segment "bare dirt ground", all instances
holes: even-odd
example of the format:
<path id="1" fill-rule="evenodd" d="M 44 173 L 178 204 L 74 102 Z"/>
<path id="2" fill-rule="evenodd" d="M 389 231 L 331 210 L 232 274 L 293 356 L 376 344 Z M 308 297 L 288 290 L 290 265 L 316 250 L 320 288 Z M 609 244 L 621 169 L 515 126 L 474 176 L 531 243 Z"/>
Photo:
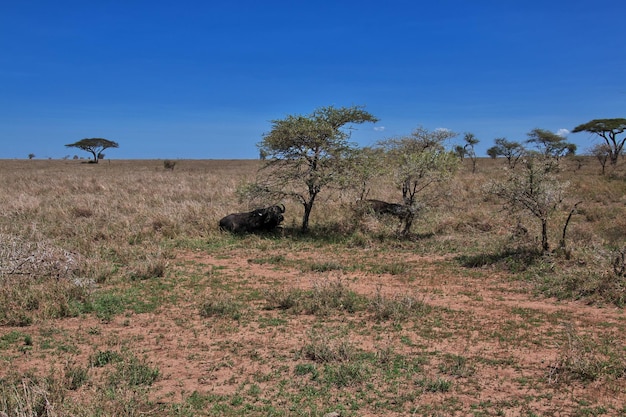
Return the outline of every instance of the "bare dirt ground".
<path id="1" fill-rule="evenodd" d="M 33 349 L 3 353 L 10 370 L 21 372 L 60 369 L 69 362 L 86 364 L 96 351 L 129 349 L 158 368 L 160 376 L 148 393 L 155 406 L 153 414 L 167 415 L 170 404 L 184 403 L 194 394 L 207 399 L 196 415 L 221 415 L 212 404 L 227 401 L 230 415 L 254 415 L 253 406 L 270 405 L 277 415 L 320 415 L 335 410 L 342 415 L 509 415 L 624 415 L 626 399 L 626 378 L 582 377 L 575 370 L 601 373 L 611 352 L 624 352 L 626 319 L 621 309 L 535 297 L 524 283 L 487 269 L 459 272 L 440 266 L 450 260 L 445 257 L 413 256 L 405 260 L 410 272 L 394 274 L 346 270 L 315 272 L 294 265 L 320 260 L 320 255 L 340 262 L 343 255 L 300 252 L 287 254 L 242 249 L 215 254 L 180 250 L 171 261 L 168 275 L 162 279 L 161 306 L 152 312 L 120 314 L 107 323 L 91 316 L 37 323 L 26 329 L 14 329 L 34 335 Z M 429 308 L 428 312 L 403 320 L 375 320 L 367 309 L 354 312 L 338 311 L 323 317 L 268 308 L 264 293 L 276 288 L 309 290 L 323 282 L 339 282 L 366 299 L 411 297 Z M 298 365 L 312 363 L 320 369 L 325 365 L 314 362 L 303 353 L 314 340 L 347 344 L 357 351 L 373 353 L 367 378 L 325 388 L 311 374 L 294 372 Z M 200 315 L 199 310 L 202 301 L 228 292 L 242 307 L 239 318 Z M 398 372 L 411 375 L 399 377 L 377 371 L 388 366 L 393 357 L 421 365 L 416 369 L 400 366 Z M 90 395 L 94 387 L 88 383 L 75 392 L 77 397 Z M 254 261 L 282 255 L 283 262 Z M 372 259 L 389 255 L 372 252 L 363 255 Z M 307 388 L 316 392 L 306 399 Z M 600 347 L 591 353 L 588 346 Z"/>

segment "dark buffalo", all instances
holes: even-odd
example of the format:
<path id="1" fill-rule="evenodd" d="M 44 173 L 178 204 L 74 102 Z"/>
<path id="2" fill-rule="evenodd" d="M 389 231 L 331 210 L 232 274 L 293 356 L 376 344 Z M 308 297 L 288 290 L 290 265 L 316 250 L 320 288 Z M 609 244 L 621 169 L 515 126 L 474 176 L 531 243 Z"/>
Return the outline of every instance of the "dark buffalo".
<path id="1" fill-rule="evenodd" d="M 219 223 L 221 229 L 227 231 L 234 233 L 250 233 L 275 230 L 284 220 L 283 214 L 285 211 L 285 206 L 281 204 L 263 208 L 256 209 L 250 212 L 231 214 L 221 219 Z"/>
<path id="2" fill-rule="evenodd" d="M 401 230 L 401 234 L 406 235 L 409 233 L 413 220 L 417 210 L 416 208 L 405 205 L 395 203 L 391 203 L 380 200 L 370 199 L 360 201 L 360 206 L 367 212 L 380 216 L 385 215 L 390 215 L 396 217 L 401 221 L 399 227 Z"/>
<path id="3" fill-rule="evenodd" d="M 379 200 L 369 199 L 364 201 L 366 208 L 373 213 L 377 215 L 383 215 L 388 214 L 402 219 L 411 214 L 411 210 L 407 206 L 395 203 L 391 203 Z"/>

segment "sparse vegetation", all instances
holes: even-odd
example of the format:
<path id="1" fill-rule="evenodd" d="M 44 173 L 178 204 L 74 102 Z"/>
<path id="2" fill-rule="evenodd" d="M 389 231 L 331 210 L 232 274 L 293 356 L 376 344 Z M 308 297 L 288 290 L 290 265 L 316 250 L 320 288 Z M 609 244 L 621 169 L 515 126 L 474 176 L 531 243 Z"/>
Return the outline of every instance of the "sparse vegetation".
<path id="1" fill-rule="evenodd" d="M 176 165 L 176 161 L 175 161 L 167 159 L 163 161 L 163 165 L 165 170 L 169 170 L 173 171 Z"/>
<path id="2" fill-rule="evenodd" d="M 214 416 L 369 415 L 623 415 L 626 395 L 626 323 L 623 317 L 625 298 L 626 177 L 620 164 L 604 177 L 590 155 L 582 165 L 565 155 L 553 173 L 556 181 L 569 181 L 576 198 L 550 214 L 551 225 L 568 223 L 568 256 L 542 249 L 542 227 L 532 213 L 520 210 L 513 216 L 501 210 L 502 200 L 482 191 L 491 180 L 502 176 L 503 160 L 478 159 L 475 174 L 469 160 L 437 187 L 437 195 L 413 222 L 418 233 L 398 238 L 395 221 L 367 216 L 356 226 L 350 206 L 355 193 L 329 189 L 311 215 L 308 234 L 301 234 L 301 204 L 287 201 L 283 234 L 235 236 L 221 233 L 216 222 L 237 205 L 237 188 L 254 179 L 263 161 L 184 161 L 174 174 L 163 169 L 162 161 L 113 161 L 85 170 L 80 161 L 19 160 L 0 161 L 0 196 L 3 202 L 0 228 L 0 416 Z M 387 176 L 362 175 L 376 197 L 397 202 L 399 191 Z M 559 242 L 563 231 L 555 227 L 547 229 L 549 242 Z"/>

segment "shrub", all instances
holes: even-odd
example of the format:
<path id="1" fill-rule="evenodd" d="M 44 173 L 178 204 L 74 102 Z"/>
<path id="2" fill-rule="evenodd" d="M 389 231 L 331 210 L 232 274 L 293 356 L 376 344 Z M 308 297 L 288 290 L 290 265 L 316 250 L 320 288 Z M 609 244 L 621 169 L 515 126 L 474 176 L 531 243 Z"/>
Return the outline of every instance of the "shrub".
<path id="1" fill-rule="evenodd" d="M 164 169 L 173 171 L 175 167 L 176 163 L 176 161 L 172 161 L 172 160 L 167 159 L 163 161 L 163 163 Z"/>

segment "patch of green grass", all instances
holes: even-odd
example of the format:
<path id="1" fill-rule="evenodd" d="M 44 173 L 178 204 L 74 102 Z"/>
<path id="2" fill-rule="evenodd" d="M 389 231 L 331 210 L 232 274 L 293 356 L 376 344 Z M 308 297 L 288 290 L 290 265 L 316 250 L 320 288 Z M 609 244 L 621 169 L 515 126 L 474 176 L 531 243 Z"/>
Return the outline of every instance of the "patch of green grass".
<path id="1" fill-rule="evenodd" d="M 7 349 L 8 347 L 21 341 L 25 341 L 27 337 L 30 338 L 30 336 L 18 331 L 14 330 L 0 336 L 0 349 Z M 32 337 L 30 340 L 32 341 Z"/>
<path id="2" fill-rule="evenodd" d="M 154 285 L 146 284 L 148 281 L 141 282 L 142 287 L 132 286 L 121 292 L 111 290 L 100 292 L 94 294 L 90 303 L 86 305 L 85 312 L 93 312 L 100 319 L 104 322 L 110 322 L 115 316 L 123 313 L 128 310 L 138 314 L 156 311 L 155 310 L 164 302 L 163 298 L 170 286 L 157 284 Z"/>
<path id="3" fill-rule="evenodd" d="M 110 292 L 103 292 L 95 295 L 91 303 L 91 307 L 98 318 L 105 322 L 110 322 L 116 314 L 120 314 L 126 310 L 127 303 L 123 296 Z"/>
<path id="4" fill-rule="evenodd" d="M 156 381 L 160 374 L 158 368 L 153 367 L 144 360 L 138 358 L 133 354 L 126 354 L 123 358 L 117 362 L 115 368 L 108 376 L 108 382 L 109 386 L 114 387 L 128 386 L 132 387 L 143 386 L 150 386 Z"/>
<path id="5" fill-rule="evenodd" d="M 95 353 L 91 356 L 89 361 L 91 366 L 96 367 L 102 367 L 112 363 L 118 362 L 122 360 L 122 356 L 118 353 L 110 350 L 104 351 L 99 351 Z"/>
<path id="6" fill-rule="evenodd" d="M 315 364 L 307 363 L 303 363 L 301 364 L 297 364 L 294 369 L 295 376 L 296 375 L 300 376 L 307 375 L 311 375 L 311 379 L 316 380 L 314 379 L 318 379 L 319 373 Z"/>

